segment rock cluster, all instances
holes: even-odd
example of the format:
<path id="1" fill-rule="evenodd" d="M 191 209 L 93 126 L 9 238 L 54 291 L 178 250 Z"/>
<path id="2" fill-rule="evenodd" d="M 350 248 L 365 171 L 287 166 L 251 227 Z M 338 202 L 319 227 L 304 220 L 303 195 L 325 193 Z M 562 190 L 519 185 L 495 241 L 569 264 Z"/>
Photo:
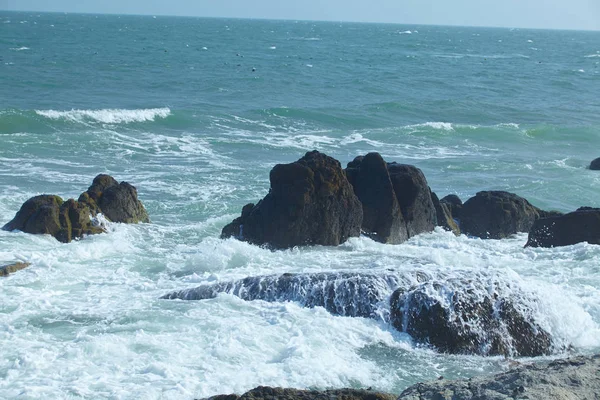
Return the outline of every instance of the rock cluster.
<path id="1" fill-rule="evenodd" d="M 8 231 L 17 230 L 34 234 L 49 234 L 64 243 L 68 243 L 75 239 L 88 235 L 102 233 L 103 229 L 90 218 L 100 213 L 104 214 L 110 221 L 128 223 L 149 222 L 148 215 L 143 205 L 138 199 L 136 188 L 125 182 L 119 183 L 108 175 L 97 175 L 89 189 L 80 196 L 78 201 L 71 199 L 65 201 L 57 195 L 41 195 L 31 198 L 24 203 L 13 219 L 1 228 Z"/>

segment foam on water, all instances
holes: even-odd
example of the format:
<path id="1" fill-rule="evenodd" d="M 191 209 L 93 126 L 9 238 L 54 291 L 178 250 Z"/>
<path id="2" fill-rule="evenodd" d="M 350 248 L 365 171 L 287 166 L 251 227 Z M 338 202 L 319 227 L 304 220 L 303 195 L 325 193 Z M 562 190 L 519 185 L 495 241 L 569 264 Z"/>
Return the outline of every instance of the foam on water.
<path id="1" fill-rule="evenodd" d="M 154 108 L 152 109 L 138 109 L 134 110 L 120 109 L 83 110 L 58 111 L 54 110 L 36 110 L 37 114 L 50 119 L 57 120 L 62 119 L 74 122 L 81 122 L 90 121 L 111 124 L 138 122 L 153 121 L 157 118 L 167 118 L 171 113 L 170 108 Z"/>

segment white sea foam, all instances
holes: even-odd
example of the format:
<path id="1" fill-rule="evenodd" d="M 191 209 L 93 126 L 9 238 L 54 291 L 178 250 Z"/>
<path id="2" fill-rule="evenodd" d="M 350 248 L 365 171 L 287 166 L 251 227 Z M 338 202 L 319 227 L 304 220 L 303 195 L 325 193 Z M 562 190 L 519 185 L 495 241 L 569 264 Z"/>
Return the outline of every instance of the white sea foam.
<path id="1" fill-rule="evenodd" d="M 417 129 L 426 128 L 430 128 L 438 130 L 449 131 L 453 131 L 454 129 L 453 124 L 445 122 L 428 122 L 420 124 L 410 125 L 406 128 Z"/>
<path id="2" fill-rule="evenodd" d="M 21 46 L 23 47 L 14 48 L 10 48 L 10 50 L 17 51 L 31 50 L 30 49 L 29 47 Z"/>
<path id="3" fill-rule="evenodd" d="M 62 119 L 75 122 L 91 121 L 112 124 L 152 121 L 158 118 L 165 118 L 172 114 L 170 108 L 154 108 L 152 109 L 110 109 L 88 110 L 74 110 L 67 111 L 45 110 L 36 110 L 37 114 L 47 118 L 57 120 Z"/>
<path id="4" fill-rule="evenodd" d="M 405 31 L 397 32 L 400 34 L 412 34 L 413 32 L 409 30 Z"/>
<path id="5" fill-rule="evenodd" d="M 600 54 L 593 54 L 584 56 L 586 58 L 595 58 L 600 57 Z"/>

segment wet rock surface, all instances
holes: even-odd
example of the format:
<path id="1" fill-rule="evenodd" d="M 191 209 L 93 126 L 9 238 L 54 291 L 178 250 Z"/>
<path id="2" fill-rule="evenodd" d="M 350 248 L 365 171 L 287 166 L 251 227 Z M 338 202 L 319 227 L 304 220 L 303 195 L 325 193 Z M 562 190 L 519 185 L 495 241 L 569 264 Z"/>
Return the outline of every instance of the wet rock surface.
<path id="1" fill-rule="evenodd" d="M 443 228 L 448 231 L 452 231 L 455 235 L 460 236 L 460 229 L 457 223 L 454 221 L 451 209 L 447 203 L 442 203 L 434 192 L 431 192 L 431 196 L 434 207 L 436 211 L 437 225 Z"/>
<path id="2" fill-rule="evenodd" d="M 271 187 L 269 193 L 253 207 L 245 209 L 241 216 L 225 227 L 220 237 L 225 238 L 232 236 L 259 245 L 266 245 L 275 249 L 282 249 L 305 245 L 325 245 L 334 246 L 343 243 L 350 237 L 359 236 L 363 216 L 362 207 L 344 173 L 338 161 L 314 150 L 296 162 L 288 164 L 278 164 L 271 170 L 270 177 Z"/>
<path id="3" fill-rule="evenodd" d="M 397 396 L 395 395 L 378 392 L 370 390 L 352 389 L 343 389 L 319 391 L 314 391 L 268 387 L 260 386 L 240 396 L 236 395 L 219 395 L 211 397 L 205 400 L 396 400 Z"/>
<path id="4" fill-rule="evenodd" d="M 587 242 L 591 244 L 600 244 L 600 209 L 596 208 L 583 207 L 575 211 L 567 214 L 547 217 L 536 221 L 530 230 L 526 246 L 535 247 L 554 247 L 571 245 L 582 242 Z"/>

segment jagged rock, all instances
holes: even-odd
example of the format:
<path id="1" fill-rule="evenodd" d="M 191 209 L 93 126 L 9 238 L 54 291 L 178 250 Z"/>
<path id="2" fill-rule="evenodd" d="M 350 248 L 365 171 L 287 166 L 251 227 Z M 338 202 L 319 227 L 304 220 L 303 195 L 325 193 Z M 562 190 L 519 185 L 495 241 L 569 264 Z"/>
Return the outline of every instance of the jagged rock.
<path id="1" fill-rule="evenodd" d="M 387 165 L 379 153 L 370 153 L 365 156 L 359 156 L 349 163 L 345 171 L 348 179 L 352 185 L 356 194 L 362 205 L 363 214 L 362 227 L 363 232 L 374 240 L 384 243 L 402 243 L 408 239 L 408 232 L 388 170 Z"/>
<path id="2" fill-rule="evenodd" d="M 211 397 L 205 400 L 396 400 L 397 396 L 370 390 L 352 389 L 341 389 L 320 391 L 278 388 L 260 386 L 247 392 L 241 396 L 235 395 L 219 395 Z"/>
<path id="3" fill-rule="evenodd" d="M 455 194 L 450 194 L 441 199 L 440 201 L 442 204 L 446 204 L 450 211 L 450 213 L 453 219 L 460 220 L 463 203 L 461 199 Z"/>
<path id="4" fill-rule="evenodd" d="M 14 273 L 27 267 L 31 265 L 30 263 L 20 262 L 15 262 L 17 263 L 7 264 L 9 265 L 0 266 L 0 276 L 6 276 L 10 274 Z"/>
<path id="5" fill-rule="evenodd" d="M 590 164 L 589 169 L 592 170 L 600 170 L 600 158 L 595 158 Z"/>
<path id="6" fill-rule="evenodd" d="M 529 232 L 535 220 L 540 218 L 540 210 L 532 205 L 525 199 L 512 193 L 501 191 L 482 191 L 464 203 L 461 213 L 460 224 L 461 231 L 465 234 L 487 239 L 501 239 L 520 232 Z"/>
<path id="7" fill-rule="evenodd" d="M 591 244 L 600 244 L 600 209 L 596 208 L 583 207 L 575 211 L 564 215 L 551 216 L 535 221 L 529 233 L 528 240 L 526 246 L 537 247 L 554 247 L 571 245 L 582 242 L 587 242 Z"/>
<path id="8" fill-rule="evenodd" d="M 78 201 L 87 204 L 91 211 L 95 214 L 101 212 L 112 222 L 132 223 L 149 222 L 149 216 L 143 204 L 138 200 L 136 188 L 127 182 L 118 183 L 114 178 L 108 175 L 100 174 L 94 179 L 92 184 L 87 191 L 81 194 Z"/>
<path id="9" fill-rule="evenodd" d="M 442 203 L 434 192 L 431 192 L 431 196 L 436 212 L 437 221 L 437 225 L 443 228 L 448 231 L 452 231 L 455 235 L 460 236 L 460 229 L 454 220 L 450 209 L 447 203 Z"/>
<path id="10" fill-rule="evenodd" d="M 393 186 L 406 224 L 409 237 L 412 237 L 421 233 L 430 232 L 434 229 L 437 223 L 437 217 L 427 181 L 421 170 L 411 165 L 393 163 L 388 163 L 388 169 Z"/>
<path id="11" fill-rule="evenodd" d="M 388 308 L 382 304 L 393 290 L 403 282 L 402 278 L 397 275 L 391 274 L 377 275 L 373 274 L 343 273 L 289 274 L 280 275 L 250 277 L 237 281 L 206 285 L 165 295 L 163 299 L 200 300 L 213 298 L 219 293 L 228 293 L 248 301 L 259 300 L 274 302 L 294 301 L 305 307 L 311 307 L 321 306 L 333 314 L 356 317 L 377 317 L 378 308 Z"/>
<path id="12" fill-rule="evenodd" d="M 552 353 L 553 343 L 551 336 L 534 321 L 532 311 L 524 300 L 525 295 L 517 296 L 516 290 L 501 285 L 493 281 L 472 281 L 461 279 L 449 279 L 444 281 L 430 281 L 408 289 L 400 288 L 393 293 L 391 299 L 391 321 L 396 329 L 410 334 L 417 343 L 429 345 L 442 352 L 456 354 L 500 355 L 511 356 L 538 356 Z"/>
<path id="13" fill-rule="evenodd" d="M 295 163 L 275 165 L 270 174 L 271 187 L 268 194 L 257 204 L 223 229 L 221 238 L 233 236 L 254 244 L 265 245 L 277 249 L 289 248 L 301 245 L 338 245 L 344 242 L 350 237 L 359 236 L 362 219 L 362 207 L 343 171 L 339 161 L 313 150 Z"/>
<path id="14" fill-rule="evenodd" d="M 453 381 L 443 380 L 426 383 L 419 383 L 408 388 L 401 394 L 398 400 L 504 400 L 527 399 L 562 400 L 598 400 L 600 391 L 600 355 L 589 357 L 580 356 L 562 360 L 519 366 L 509 371 L 488 377 L 482 377 Z"/>

